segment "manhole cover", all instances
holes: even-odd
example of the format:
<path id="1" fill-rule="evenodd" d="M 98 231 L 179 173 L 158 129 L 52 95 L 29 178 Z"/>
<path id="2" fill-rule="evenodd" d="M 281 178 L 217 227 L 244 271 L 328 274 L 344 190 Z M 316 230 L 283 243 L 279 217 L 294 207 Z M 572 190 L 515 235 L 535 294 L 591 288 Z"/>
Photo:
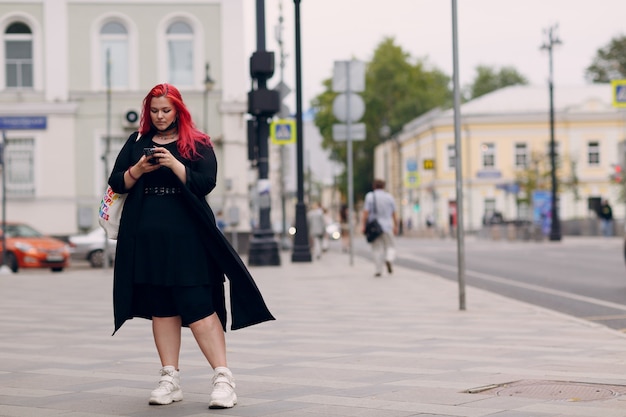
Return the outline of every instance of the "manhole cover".
<path id="1" fill-rule="evenodd" d="M 465 391 L 469 393 L 492 394 L 498 396 L 508 396 L 566 401 L 591 401 L 609 399 L 618 396 L 626 394 L 626 386 L 597 384 L 573 382 L 561 381 L 548 381 L 523 380 L 513 382 L 476 388 Z"/>

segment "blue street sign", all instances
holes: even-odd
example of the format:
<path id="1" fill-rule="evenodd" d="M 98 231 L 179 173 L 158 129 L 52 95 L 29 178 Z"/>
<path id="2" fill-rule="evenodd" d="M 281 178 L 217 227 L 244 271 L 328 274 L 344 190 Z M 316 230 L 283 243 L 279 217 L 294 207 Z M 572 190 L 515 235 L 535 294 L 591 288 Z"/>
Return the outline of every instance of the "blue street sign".
<path id="1" fill-rule="evenodd" d="M 42 130 L 47 128 L 47 118 L 44 116 L 0 116 L 0 130 Z"/>
<path id="2" fill-rule="evenodd" d="M 272 143 L 280 145 L 291 143 L 294 143 L 296 140 L 296 124 L 295 120 L 281 119 L 273 121 L 270 125 L 270 136 Z"/>

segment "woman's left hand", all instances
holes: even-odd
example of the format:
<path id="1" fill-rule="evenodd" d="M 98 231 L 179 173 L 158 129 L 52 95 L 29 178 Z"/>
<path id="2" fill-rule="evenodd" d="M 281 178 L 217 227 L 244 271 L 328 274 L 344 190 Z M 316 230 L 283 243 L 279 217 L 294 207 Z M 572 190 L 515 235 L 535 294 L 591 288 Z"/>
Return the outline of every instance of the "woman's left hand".
<path id="1" fill-rule="evenodd" d="M 182 163 L 176 159 L 166 148 L 160 147 L 155 147 L 154 158 L 156 158 L 159 166 L 164 166 L 169 168 L 173 170 L 175 166 L 179 165 Z"/>

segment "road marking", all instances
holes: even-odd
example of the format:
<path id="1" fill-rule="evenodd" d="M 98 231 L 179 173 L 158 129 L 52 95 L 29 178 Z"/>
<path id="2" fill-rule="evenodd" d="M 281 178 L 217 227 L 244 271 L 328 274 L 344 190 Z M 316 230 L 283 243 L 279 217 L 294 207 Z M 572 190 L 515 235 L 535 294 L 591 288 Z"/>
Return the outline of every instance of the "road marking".
<path id="1" fill-rule="evenodd" d="M 496 276 L 466 269 L 466 273 L 472 275 L 473 277 L 493 282 L 547 294 L 555 295 L 560 297 L 588 303 L 591 304 L 611 308 L 622 311 L 626 311 L 626 305 L 615 303 L 594 298 L 570 293 L 527 283 L 521 283 L 517 281 Z M 453 272 L 457 272 L 459 268 L 436 262 L 430 259 L 415 255 L 411 255 L 407 256 L 403 255 L 402 257 L 416 260 L 421 263 L 433 266 L 437 268 Z"/>

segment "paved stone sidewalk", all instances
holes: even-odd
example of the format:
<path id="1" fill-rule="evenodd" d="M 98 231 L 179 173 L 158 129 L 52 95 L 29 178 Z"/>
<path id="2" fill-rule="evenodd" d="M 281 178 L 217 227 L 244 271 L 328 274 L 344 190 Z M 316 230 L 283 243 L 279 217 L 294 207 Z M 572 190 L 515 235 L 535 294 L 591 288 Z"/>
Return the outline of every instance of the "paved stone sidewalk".
<path id="1" fill-rule="evenodd" d="M 277 321 L 227 333 L 229 362 L 237 380 L 238 406 L 228 410 L 207 409 L 211 373 L 188 329 L 184 334 L 180 368 L 185 400 L 169 406 L 148 406 L 148 396 L 157 381 L 159 365 L 148 321 L 137 319 L 128 322 L 114 337 L 111 307 L 112 271 L 74 267 L 61 274 L 27 271 L 12 275 L 0 275 L 0 416 L 108 417 L 113 416 L 181 416 L 364 417 L 483 417 L 626 417 L 626 336 L 613 330 L 473 288 L 467 288 L 467 311 L 458 311 L 458 285 L 433 275 L 397 268 L 393 275 L 373 278 L 373 265 L 359 257 L 351 267 L 346 254 L 330 251 L 319 262 L 292 264 L 287 252 L 281 267 L 255 267 L 251 269 Z"/>

